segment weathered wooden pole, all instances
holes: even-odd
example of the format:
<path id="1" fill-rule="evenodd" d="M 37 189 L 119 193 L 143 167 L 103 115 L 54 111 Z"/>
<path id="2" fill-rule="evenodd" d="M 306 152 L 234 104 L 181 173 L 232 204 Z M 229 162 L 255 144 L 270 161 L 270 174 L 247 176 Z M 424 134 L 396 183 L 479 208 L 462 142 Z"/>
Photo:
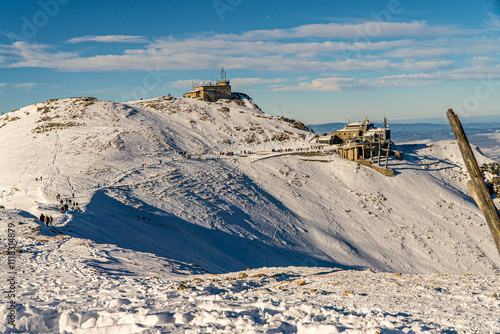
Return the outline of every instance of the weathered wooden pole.
<path id="1" fill-rule="evenodd" d="M 379 137 L 378 148 L 378 166 L 381 166 L 381 141 Z"/>
<path id="2" fill-rule="evenodd" d="M 389 140 L 387 149 L 386 156 L 385 168 L 387 169 L 388 165 L 389 156 L 390 152 L 390 149 L 391 141 Z"/>
<path id="3" fill-rule="evenodd" d="M 487 188 L 481 171 L 478 165 L 462 126 L 458 117 L 451 108 L 447 112 L 447 116 L 452 129 L 455 136 L 471 180 L 469 182 L 468 187 L 471 191 L 473 197 L 483 213 L 493 236 L 497 249 L 500 255 L 500 216 L 491 198 Z"/>

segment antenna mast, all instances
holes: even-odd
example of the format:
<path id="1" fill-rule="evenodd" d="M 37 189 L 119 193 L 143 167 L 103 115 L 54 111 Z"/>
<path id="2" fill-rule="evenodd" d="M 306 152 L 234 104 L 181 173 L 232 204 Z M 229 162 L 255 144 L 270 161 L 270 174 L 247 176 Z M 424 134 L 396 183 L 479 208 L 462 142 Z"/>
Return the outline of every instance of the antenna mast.
<path id="1" fill-rule="evenodd" d="M 223 67 L 221 70 L 221 80 L 222 82 L 226 81 L 226 72 Z"/>

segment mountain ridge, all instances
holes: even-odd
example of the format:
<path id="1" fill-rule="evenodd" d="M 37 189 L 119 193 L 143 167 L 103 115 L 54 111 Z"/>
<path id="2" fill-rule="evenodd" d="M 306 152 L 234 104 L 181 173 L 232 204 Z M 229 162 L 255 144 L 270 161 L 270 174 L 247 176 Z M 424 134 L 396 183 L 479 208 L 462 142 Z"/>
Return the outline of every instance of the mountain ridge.
<path id="1" fill-rule="evenodd" d="M 155 99 L 123 103 L 86 98 L 53 100 L 23 108 L 0 119 L 0 134 L 6 139 L 0 143 L 0 154 L 16 158 L 2 162 L 0 181 L 4 190 L 19 188 L 17 195 L 4 201 L 7 207 L 20 208 L 35 215 L 50 212 L 55 218 L 55 229 L 58 233 L 133 250 L 152 253 L 165 258 L 199 265 L 212 272 L 223 272 L 268 266 L 309 265 L 415 273 L 470 272 L 494 273 L 498 271 L 497 253 L 481 214 L 468 195 L 465 184 L 466 174 L 456 145 L 449 142 L 426 145 L 405 145 L 405 161 L 390 161 L 397 177 L 390 179 L 338 156 L 309 150 L 309 142 L 315 134 L 301 129 L 300 122 L 267 115 L 248 100 L 207 103 L 188 99 L 163 97 Z M 58 213 L 57 194 L 78 202 L 83 212 Z M 448 263 L 449 258 L 461 258 L 461 263 Z M 477 153 L 480 161 L 491 161 Z M 25 194 L 22 189 L 39 189 Z"/>

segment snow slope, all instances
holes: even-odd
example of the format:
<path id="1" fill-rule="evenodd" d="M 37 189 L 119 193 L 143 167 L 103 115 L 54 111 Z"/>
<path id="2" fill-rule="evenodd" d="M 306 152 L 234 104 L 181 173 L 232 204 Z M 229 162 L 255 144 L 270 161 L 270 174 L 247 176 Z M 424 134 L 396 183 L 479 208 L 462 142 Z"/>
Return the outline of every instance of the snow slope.
<path id="1" fill-rule="evenodd" d="M 308 332 L 363 328 L 373 332 L 379 328 L 413 329 L 413 324 L 422 330 L 464 329 L 469 325 L 479 330 L 499 323 L 482 321 L 499 302 L 494 298 L 476 312 L 477 318 L 464 314 L 460 328 L 443 318 L 456 304 L 441 306 L 439 318 L 431 319 L 427 310 L 416 312 L 421 302 L 410 288 L 418 279 L 428 282 L 422 294 L 437 304 L 445 290 L 478 306 L 486 297 L 470 299 L 471 293 L 491 297 L 500 261 L 489 231 L 480 212 L 466 190 L 467 173 L 463 167 L 458 148 L 454 142 L 401 146 L 406 158 L 389 162 L 396 175 L 392 179 L 331 153 L 308 150 L 313 135 L 298 122 L 264 114 L 249 100 L 210 103 L 178 98 L 162 98 L 125 104 L 88 98 L 44 101 L 0 117 L 0 157 L 0 180 L 2 224 L 20 221 L 17 240 L 21 248 L 19 266 L 21 328 L 31 332 L 77 331 L 92 328 L 97 332 L 138 332 L 166 327 L 171 331 L 200 328 L 224 329 L 220 319 L 228 316 L 226 332 L 257 330 L 272 332 Z M 313 289 L 327 291 L 325 297 L 305 291 L 305 295 L 274 290 L 282 279 L 240 281 L 236 284 L 202 278 L 204 283 L 177 293 L 176 287 L 188 275 L 220 274 L 253 268 L 252 273 L 263 272 L 270 276 L 284 269 L 256 269 L 260 267 L 288 267 L 285 281 L 305 275 L 319 278 L 312 280 Z M 331 305 L 333 296 L 348 285 L 333 291 L 326 289 L 332 277 L 317 272 L 345 275 L 348 280 L 360 279 L 359 287 L 383 290 L 372 295 L 361 289 Z M 382 298 L 380 311 L 365 311 L 387 291 L 394 291 L 392 276 L 381 271 L 416 275 L 398 277 L 396 283 L 409 286 L 399 291 L 399 299 Z M 82 211 L 58 212 L 57 194 L 78 203 Z M 33 218 L 42 213 L 54 216 L 54 226 L 37 228 Z M 388 311 L 406 299 L 411 301 L 397 312 Z M 251 302 L 246 295 L 255 289 L 262 289 Z M 457 291 L 456 284 L 470 284 L 471 290 Z M 342 303 L 358 298 L 351 308 Z M 206 308 L 205 298 L 218 305 Z M 480 163 L 491 161 L 478 153 Z M 453 274 L 444 280 L 436 274 Z M 433 289 L 435 280 L 444 286 Z M 52 289 L 42 292 L 41 285 Z M 459 276 L 464 273 L 483 276 Z"/>

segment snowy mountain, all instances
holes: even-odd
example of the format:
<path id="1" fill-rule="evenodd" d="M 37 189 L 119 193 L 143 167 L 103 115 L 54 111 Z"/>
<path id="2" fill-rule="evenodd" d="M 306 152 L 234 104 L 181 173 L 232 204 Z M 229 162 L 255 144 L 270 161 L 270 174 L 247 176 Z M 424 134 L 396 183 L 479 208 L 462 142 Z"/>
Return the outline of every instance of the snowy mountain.
<path id="1" fill-rule="evenodd" d="M 232 288 L 210 283 L 209 275 L 252 269 L 252 275 L 265 272 L 267 278 L 277 274 L 278 269 L 257 269 L 265 267 L 325 267 L 320 269 L 291 268 L 283 281 L 294 281 L 305 275 L 317 275 L 321 271 L 364 270 L 410 274 L 498 274 L 500 259 L 485 221 L 466 189 L 467 175 L 456 143 L 448 141 L 431 144 L 402 145 L 404 160 L 389 161 L 397 176 L 390 178 L 333 154 L 309 149 L 313 134 L 300 122 L 265 114 L 249 99 L 209 103 L 188 99 L 164 97 L 150 100 L 121 103 L 85 98 L 46 101 L 11 112 L 0 118 L 0 177 L 2 234 L 9 222 L 16 222 L 19 257 L 20 302 L 34 306 L 19 311 L 27 331 L 46 332 L 114 326 L 116 332 L 130 332 L 103 313 L 106 308 L 117 311 L 122 322 L 133 313 L 147 311 L 146 298 L 133 295 L 144 293 L 158 297 L 157 290 L 177 288 L 180 281 L 190 274 L 203 275 L 200 291 L 193 295 L 182 292 L 166 293 L 173 298 L 188 299 L 207 294 L 210 301 L 218 290 L 233 294 L 259 288 L 271 290 L 282 281 L 279 277 L 259 284 L 259 277 Z M 150 318 L 152 324 L 189 324 L 194 319 L 189 312 L 170 313 Z M 79 288 L 85 296 L 98 288 L 109 292 L 101 301 L 80 297 Z M 54 217 L 53 227 L 35 223 L 33 219 L 42 213 Z M 81 303 L 86 299 L 76 321 L 68 313 L 75 303 Z M 56 312 L 44 306 L 50 299 L 58 299 L 63 294 L 70 297 L 55 303 Z M 55 289 L 42 296 L 38 291 L 45 282 Z M 61 213 L 58 194 L 71 208 Z M 492 161 L 476 152 L 480 164 Z M 121 290 L 121 286 L 143 292 L 134 293 Z M 35 281 L 23 280 L 23 275 L 36 277 Z M 55 323 L 37 323 L 50 317 Z M 77 201 L 80 211 L 71 210 Z M 150 321 L 140 317 L 143 326 Z M 124 295 L 117 300 L 111 294 Z"/>

